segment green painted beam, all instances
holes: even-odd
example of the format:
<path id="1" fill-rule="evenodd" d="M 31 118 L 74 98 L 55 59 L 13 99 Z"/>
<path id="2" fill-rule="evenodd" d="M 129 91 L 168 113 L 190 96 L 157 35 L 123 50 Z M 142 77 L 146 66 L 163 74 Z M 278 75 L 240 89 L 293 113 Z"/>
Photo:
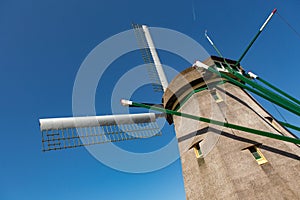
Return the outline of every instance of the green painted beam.
<path id="1" fill-rule="evenodd" d="M 231 73 L 239 79 L 243 81 L 251 86 L 256 89 L 267 95 L 273 99 L 284 104 L 288 106 L 294 110 L 300 110 L 300 106 L 279 95 L 272 91 L 271 91 L 255 82 L 247 78 L 235 71 L 236 70 L 231 69 Z"/>
<path id="2" fill-rule="evenodd" d="M 262 32 L 265 27 L 273 16 L 277 10 L 278 9 L 274 9 L 272 12 L 261 27 L 255 36 L 247 47 L 246 49 L 236 63 L 235 66 L 238 66 L 239 65 L 241 61 L 249 50 L 258 37 Z"/>
<path id="3" fill-rule="evenodd" d="M 284 126 L 295 130 L 300 131 L 300 127 L 287 123 L 286 122 L 278 121 L 280 124 Z"/>
<path id="4" fill-rule="evenodd" d="M 269 96 L 270 98 L 266 100 L 272 99 L 272 101 L 275 101 L 279 103 L 285 107 L 289 107 L 290 110 L 289 111 L 294 113 L 300 110 L 300 106 L 290 101 L 275 93 L 260 85 L 245 77 L 239 73 L 235 70 L 231 68 L 230 64 L 227 63 L 226 59 L 223 58 L 225 65 L 226 63 L 225 67 L 228 71 L 230 73 L 242 81 L 248 84 L 252 87 L 258 90 L 264 94 L 265 96 Z M 211 69 L 212 69 L 212 67 L 208 67 Z M 275 103 L 278 105 L 280 104 Z M 218 73 L 221 74 L 223 73 Z M 298 113 L 297 115 L 299 116 Z M 291 111 L 292 110 L 294 111 Z"/>
<path id="5" fill-rule="evenodd" d="M 152 110 L 159 111 L 164 113 L 183 117 L 191 119 L 208 123 L 213 124 L 224 127 L 231 128 L 237 130 L 243 131 L 254 134 L 271 138 L 284 141 L 293 143 L 298 144 L 300 144 L 300 139 L 294 138 L 289 137 L 268 132 L 254 129 L 233 124 L 215 120 L 197 116 L 179 112 L 162 108 L 154 107 L 147 105 L 135 102 L 131 102 L 133 106 L 140 107 Z"/>
<path id="6" fill-rule="evenodd" d="M 295 109 L 295 108 L 290 106 L 289 104 L 285 104 L 284 102 L 279 101 L 275 98 L 269 96 L 246 85 L 234 79 L 223 73 L 221 73 L 213 68 L 211 67 L 209 67 L 206 69 L 213 73 L 219 74 L 222 77 L 226 79 L 232 83 L 251 92 L 252 92 L 257 95 L 287 110 L 299 116 L 300 116 L 300 109 Z"/>
<path id="7" fill-rule="evenodd" d="M 278 88 L 268 82 L 260 77 L 255 78 L 269 87 L 273 89 L 279 93 L 293 101 L 299 105 L 300 105 L 300 101 L 290 95 Z"/>
<path id="8" fill-rule="evenodd" d="M 300 110 L 300 106 L 290 101 L 275 93 L 245 77 L 237 72 L 229 65 L 216 46 L 206 34 L 206 36 L 209 41 L 220 57 L 223 58 L 224 63 L 226 64 L 225 67 L 228 71 L 230 73 L 248 84 L 252 87 L 255 88 L 260 91 L 263 95 L 264 96 L 269 96 L 269 98 L 267 98 L 263 97 L 264 98 L 268 100 L 272 99 L 271 103 L 272 102 L 284 108 L 293 113 L 298 115 L 299 117 L 300 112 L 297 112 Z M 255 37 L 250 44 L 247 49 L 239 60 L 235 65 L 236 66 L 238 65 L 245 54 L 249 49 L 260 33 L 260 31 Z M 269 18 L 276 12 L 275 8 L 269 17 Z M 266 25 L 265 23 L 262 28 Z M 258 95 L 262 97 L 259 93 Z M 269 20 L 268 18 L 267 21 Z"/>
<path id="9" fill-rule="evenodd" d="M 177 111 L 187 102 L 190 98 L 191 97 L 195 94 L 201 91 L 209 89 L 209 88 L 207 85 L 206 87 L 202 87 L 194 90 L 191 92 L 180 102 L 179 103 L 174 110 Z M 223 81 L 223 80 L 217 83 L 214 83 L 215 86 L 218 85 L 224 84 L 226 81 Z M 214 87 L 213 85 L 212 87 Z"/>

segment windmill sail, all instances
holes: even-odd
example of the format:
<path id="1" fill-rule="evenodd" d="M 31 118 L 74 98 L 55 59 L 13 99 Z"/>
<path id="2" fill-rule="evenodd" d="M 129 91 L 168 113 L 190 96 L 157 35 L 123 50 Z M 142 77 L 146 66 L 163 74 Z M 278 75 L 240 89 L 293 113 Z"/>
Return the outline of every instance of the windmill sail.
<path id="1" fill-rule="evenodd" d="M 142 57 L 144 61 L 147 65 L 147 69 L 150 80 L 151 80 L 154 91 L 159 92 L 164 92 L 168 86 L 168 82 L 165 74 L 163 70 L 162 65 L 159 58 L 150 34 L 148 27 L 144 25 L 132 24 L 138 44 L 141 51 Z"/>
<path id="2" fill-rule="evenodd" d="M 156 122 L 156 118 L 162 116 L 152 113 L 142 113 L 140 114 L 130 114 L 118 115 L 96 116 L 76 117 L 58 118 L 53 118 L 41 119 L 39 120 L 42 137 L 43 151 L 57 150 L 105 143 L 144 138 L 148 138 L 161 135 L 161 132 Z"/>

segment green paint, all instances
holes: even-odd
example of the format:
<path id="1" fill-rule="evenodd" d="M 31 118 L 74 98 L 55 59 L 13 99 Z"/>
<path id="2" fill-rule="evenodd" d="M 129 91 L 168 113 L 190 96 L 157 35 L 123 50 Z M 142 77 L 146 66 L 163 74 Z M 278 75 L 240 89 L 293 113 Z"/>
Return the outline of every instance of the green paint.
<path id="1" fill-rule="evenodd" d="M 300 139 L 294 138 L 289 137 L 268 132 L 254 129 L 237 125 L 224 122 L 206 118 L 192 115 L 175 111 L 157 107 L 154 107 L 147 105 L 139 103 L 133 102 L 132 104 L 133 106 L 142 107 L 147 109 L 159 111 L 164 113 L 183 117 L 196 120 L 221 126 L 237 130 L 244 131 L 250 133 L 267 137 L 280 140 L 297 144 L 300 144 Z"/>
<path id="2" fill-rule="evenodd" d="M 262 157 L 258 151 L 256 146 L 251 146 L 249 149 L 249 150 L 257 161 L 260 161 L 258 160 L 262 159 Z"/>
<path id="3" fill-rule="evenodd" d="M 297 109 L 291 106 L 285 102 L 279 101 L 278 99 L 271 96 L 271 97 L 246 85 L 230 77 L 224 73 L 220 73 L 220 72 L 211 67 L 208 67 L 207 71 L 208 70 L 213 73 L 220 75 L 221 77 L 226 79 L 232 83 L 251 92 L 252 92 L 257 95 L 287 110 L 299 116 L 300 116 L 300 109 Z M 244 76 L 243 78 L 245 79 Z"/>
<path id="4" fill-rule="evenodd" d="M 179 103 L 175 108 L 174 110 L 177 111 L 187 102 L 190 98 L 191 97 L 195 94 L 201 91 L 203 91 L 209 89 L 209 87 L 207 86 L 203 87 L 203 86 L 201 87 L 196 89 L 191 92 L 180 102 Z M 217 83 L 216 82 L 215 86 L 218 85 L 224 84 L 227 81 L 221 81 Z M 211 87 L 213 87 L 212 85 Z"/>
<path id="5" fill-rule="evenodd" d="M 280 89 L 271 84 L 260 77 L 257 77 L 257 81 L 258 80 L 263 83 L 269 87 L 273 89 L 279 93 L 293 101 L 299 105 L 300 105 L 300 101 L 293 97 L 288 94 Z"/>
<path id="6" fill-rule="evenodd" d="M 272 91 L 269 90 L 249 79 L 245 77 L 237 72 L 233 70 L 231 70 L 231 73 L 239 79 L 243 81 L 251 86 L 256 89 L 267 95 L 278 102 L 282 103 L 283 104 L 288 106 L 294 110 L 300 111 L 300 106 L 277 94 Z"/>
<path id="7" fill-rule="evenodd" d="M 284 126 L 295 130 L 300 131 L 300 127 L 287 123 L 286 122 L 278 121 L 280 124 Z"/>
<path id="8" fill-rule="evenodd" d="M 265 88 L 240 74 L 230 66 L 214 44 L 213 45 L 213 46 L 221 58 L 223 58 L 224 63 L 226 64 L 225 67 L 228 71 L 230 73 L 246 83 L 263 93 L 263 97 L 261 94 L 258 94 L 252 90 L 252 92 L 274 103 L 299 116 L 300 114 L 299 109 L 300 111 L 300 106 L 292 102 Z M 259 36 L 260 32 L 254 37 L 254 38 L 248 46 L 246 50 L 241 57 L 234 66 L 237 66 L 246 53 L 257 38 Z M 221 75 L 221 73 L 216 73 Z M 249 86 L 248 89 L 246 90 L 249 90 Z M 244 87 L 243 87 L 243 88 L 247 89 Z M 211 68 L 213 67 L 208 67 Z"/>
<path id="9" fill-rule="evenodd" d="M 258 37 L 261 33 L 263 31 L 259 31 L 255 36 L 247 47 L 246 49 L 236 63 L 235 66 L 238 66 L 239 65 L 241 61 L 249 50 Z"/>
<path id="10" fill-rule="evenodd" d="M 299 113 L 298 111 L 300 110 L 300 106 L 295 104 L 292 102 L 265 88 L 249 79 L 245 77 L 231 68 L 230 64 L 228 64 L 226 60 L 223 58 L 225 65 L 226 63 L 225 67 L 228 71 L 230 73 L 242 81 L 248 84 L 254 88 L 258 90 L 264 94 L 265 96 L 269 96 L 270 98 L 266 100 L 272 99 L 273 103 L 275 103 L 280 106 L 288 110 L 293 113 L 298 112 L 299 114 L 297 114 L 299 117 L 300 111 Z M 219 73 L 219 72 L 217 73 L 221 75 L 224 73 Z M 210 69 L 213 67 L 209 67 Z M 280 103 L 281 105 L 277 104 Z M 285 108 L 288 107 L 289 109 Z M 279 103 L 276 103 L 277 102 Z"/>

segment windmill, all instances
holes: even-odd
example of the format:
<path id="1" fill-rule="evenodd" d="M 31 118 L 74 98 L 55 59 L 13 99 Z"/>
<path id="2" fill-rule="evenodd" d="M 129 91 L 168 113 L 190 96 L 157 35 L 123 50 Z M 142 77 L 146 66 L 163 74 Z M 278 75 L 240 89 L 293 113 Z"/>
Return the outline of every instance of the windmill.
<path id="1" fill-rule="evenodd" d="M 164 116 L 164 114 L 144 113 L 138 114 L 123 114 L 117 115 L 95 116 L 74 117 L 60 118 L 48 118 L 39 120 L 42 137 L 43 151 L 59 150 L 64 149 L 110 142 L 114 142 L 142 138 L 146 138 L 161 135 L 156 119 Z M 158 92 L 162 92 L 166 90 L 168 83 L 159 58 L 153 43 L 148 27 L 144 25 L 133 24 L 137 40 L 140 47 L 143 59 L 148 65 L 148 74 L 151 80 L 154 91 Z M 152 107 L 155 104 L 151 104 Z"/>
<path id="2" fill-rule="evenodd" d="M 260 77 L 250 72 L 246 73 L 240 64 L 242 59 L 268 23 L 277 10 L 273 10 L 245 51 L 237 61 L 224 58 L 207 34 L 206 37 L 217 52 L 219 56 L 213 56 L 202 62 L 196 61 L 193 66 L 183 71 L 168 83 L 148 29 L 145 25 L 134 25 L 138 42 L 142 46 L 141 50 L 145 62 L 149 64 L 148 73 L 153 82 L 154 90 L 163 91 L 162 105 L 140 103 L 129 100 L 121 100 L 121 105 L 147 108 L 161 113 L 146 113 L 136 114 L 40 119 L 40 127 L 42 134 L 43 151 L 57 150 L 82 146 L 157 136 L 161 134 L 155 120 L 160 117 L 165 117 L 170 124 L 174 123 L 181 159 L 186 194 L 188 199 L 228 199 L 263 198 L 268 199 L 272 197 L 295 199 L 300 196 L 297 181 L 299 179 L 300 159 L 299 139 L 284 127 L 300 130 L 297 126 L 276 120 L 246 91 L 250 91 L 295 114 L 300 117 L 300 102 L 283 91 L 272 85 Z M 221 133 L 216 144 L 208 155 L 205 151 L 205 138 L 208 134 L 212 135 Z M 209 118 L 210 107 L 217 110 L 216 118 Z M 255 79 L 269 87 L 269 89 L 253 81 Z M 201 108 L 201 116 L 197 111 Z"/>

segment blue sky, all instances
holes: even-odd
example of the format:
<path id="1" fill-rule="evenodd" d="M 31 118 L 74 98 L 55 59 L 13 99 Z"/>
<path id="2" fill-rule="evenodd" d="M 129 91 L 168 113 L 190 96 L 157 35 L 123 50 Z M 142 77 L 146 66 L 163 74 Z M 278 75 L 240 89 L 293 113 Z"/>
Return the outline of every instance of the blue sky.
<path id="1" fill-rule="evenodd" d="M 41 152 L 41 137 L 38 124 L 38 118 L 45 117 L 72 116 L 72 91 L 76 74 L 82 62 L 93 48 L 109 37 L 131 28 L 131 22 L 172 29 L 184 33 L 200 43 L 211 54 L 216 54 L 204 37 L 204 30 L 208 30 L 211 37 L 225 56 L 234 59 L 238 58 L 271 11 L 276 7 L 278 11 L 300 33 L 300 2 L 296 0 L 285 1 L 265 0 L 240 1 L 236 0 L 216 1 L 191 0 L 187 1 L 67 1 L 39 1 L 1 0 L 0 5 L 0 86 L 2 94 L 0 100 L 1 119 L 0 172 L 0 199 L 93 199 L 184 199 L 185 197 L 179 160 L 158 171 L 141 174 L 124 173 L 110 168 L 98 161 L 83 148 L 45 153 Z M 298 55 L 300 50 L 300 38 L 276 14 L 242 62 L 243 66 L 278 86 L 300 100 Z M 144 64 L 138 51 L 130 55 L 126 55 L 115 61 L 106 72 L 104 79 L 100 81 L 96 96 L 97 114 L 110 114 L 111 91 L 114 84 L 122 74 L 138 64 Z M 161 139 L 157 138 L 150 142 L 130 142 L 118 145 L 122 148 L 140 152 L 160 146 L 168 142 L 174 135 L 172 127 L 166 129 Z M 188 63 L 179 59 L 167 52 L 160 52 L 162 62 L 180 71 L 188 67 Z M 160 95 L 146 87 L 136 92 L 134 97 L 140 100 L 160 101 Z M 280 110 L 291 124 L 300 124 L 299 117 Z M 273 115 L 281 119 L 272 105 L 264 101 L 260 101 Z"/>

